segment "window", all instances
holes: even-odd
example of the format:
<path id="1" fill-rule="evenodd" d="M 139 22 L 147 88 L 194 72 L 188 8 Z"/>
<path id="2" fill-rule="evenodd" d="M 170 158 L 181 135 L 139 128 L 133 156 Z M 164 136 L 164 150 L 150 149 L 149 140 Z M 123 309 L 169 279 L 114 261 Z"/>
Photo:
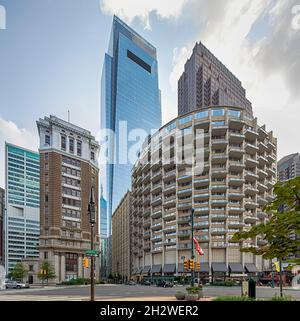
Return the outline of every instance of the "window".
<path id="1" fill-rule="evenodd" d="M 181 125 L 186 123 L 192 121 L 193 117 L 193 115 L 189 115 L 183 118 L 179 119 L 179 124 Z"/>
<path id="2" fill-rule="evenodd" d="M 94 161 L 95 159 L 95 154 L 92 150 L 91 152 L 91 160 Z"/>
<path id="3" fill-rule="evenodd" d="M 45 202 L 48 202 L 48 194 L 45 194 Z"/>
<path id="4" fill-rule="evenodd" d="M 224 126 L 225 125 L 225 121 L 215 121 L 213 122 L 212 123 L 212 127 L 217 127 Z"/>
<path id="5" fill-rule="evenodd" d="M 74 140 L 75 139 L 71 138 L 69 140 L 69 151 L 70 153 L 74 153 Z"/>
<path id="6" fill-rule="evenodd" d="M 48 258 L 48 252 L 44 252 L 44 259 L 47 260 Z"/>
<path id="7" fill-rule="evenodd" d="M 50 135 L 47 135 L 46 133 L 45 138 L 45 143 L 46 145 L 50 145 Z"/>
<path id="8" fill-rule="evenodd" d="M 224 109 L 213 109 L 212 112 L 212 116 L 223 116 L 224 114 Z"/>
<path id="9" fill-rule="evenodd" d="M 201 111 L 203 112 L 199 112 L 195 114 L 195 119 L 207 118 L 209 116 L 209 112 L 207 111 Z"/>
<path id="10" fill-rule="evenodd" d="M 66 149 L 66 136 L 62 135 L 61 138 L 61 149 L 65 151 Z"/>
<path id="11" fill-rule="evenodd" d="M 228 115 L 232 117 L 239 118 L 240 118 L 241 114 L 241 112 L 236 110 L 228 110 Z"/>
<path id="12" fill-rule="evenodd" d="M 127 57 L 129 58 L 141 67 L 150 73 L 151 73 L 151 66 L 148 64 L 143 60 L 130 51 L 128 49 L 127 52 Z"/>
<path id="13" fill-rule="evenodd" d="M 32 272 L 33 272 L 33 265 L 29 265 L 29 271 Z"/>
<path id="14" fill-rule="evenodd" d="M 80 156 L 82 155 L 82 142 L 81 141 L 77 141 L 77 155 Z"/>
<path id="15" fill-rule="evenodd" d="M 49 153 L 45 153 L 45 161 L 49 161 Z"/>

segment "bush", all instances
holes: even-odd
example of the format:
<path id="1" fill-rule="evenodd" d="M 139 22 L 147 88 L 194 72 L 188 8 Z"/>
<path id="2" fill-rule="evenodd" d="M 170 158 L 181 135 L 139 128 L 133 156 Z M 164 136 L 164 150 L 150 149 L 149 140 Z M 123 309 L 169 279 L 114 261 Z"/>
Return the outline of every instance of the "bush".
<path id="1" fill-rule="evenodd" d="M 220 281 L 212 283 L 213 286 L 234 286 L 238 284 L 234 281 L 230 280 L 226 280 L 224 281 Z"/>
<path id="2" fill-rule="evenodd" d="M 217 297 L 212 300 L 215 301 L 255 301 L 255 299 L 254 298 L 250 298 L 246 296 L 219 296 L 221 297 Z"/>
<path id="3" fill-rule="evenodd" d="M 282 296 L 284 297 L 281 297 L 276 294 L 271 298 L 271 301 L 293 301 L 293 300 L 292 296 L 284 295 Z"/>
<path id="4" fill-rule="evenodd" d="M 84 278 L 78 278 L 76 279 L 72 279 L 68 281 L 62 282 L 63 285 L 83 285 L 90 284 L 90 279 Z"/>
<path id="5" fill-rule="evenodd" d="M 99 281 L 97 281 L 96 284 L 105 284 L 105 281 L 101 280 Z"/>
<path id="6" fill-rule="evenodd" d="M 191 287 L 187 287 L 186 289 L 189 294 L 198 294 L 198 292 L 202 290 L 202 286 L 198 286 L 194 287 L 190 286 Z"/>

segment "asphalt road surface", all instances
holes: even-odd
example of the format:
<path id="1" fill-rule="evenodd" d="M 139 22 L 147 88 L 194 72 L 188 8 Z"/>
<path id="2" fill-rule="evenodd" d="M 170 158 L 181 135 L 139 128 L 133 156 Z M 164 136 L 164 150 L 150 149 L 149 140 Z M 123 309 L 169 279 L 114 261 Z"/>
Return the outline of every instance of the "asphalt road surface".
<path id="1" fill-rule="evenodd" d="M 123 285 L 96 285 L 95 295 L 97 300 L 123 299 L 125 301 L 134 298 L 138 299 L 149 298 L 153 299 L 158 298 L 161 300 L 173 297 L 176 291 L 185 290 L 185 287 L 176 286 L 172 288 L 164 288 L 153 286 L 145 286 L 137 285 L 133 286 Z M 63 299 L 84 300 L 89 298 L 90 290 L 90 286 L 70 286 L 66 287 L 60 287 L 38 288 L 14 290 L 11 289 L 0 291 L 0 301 L 3 300 L 17 298 L 21 300 L 27 298 L 31 300 L 49 299 Z M 208 286 L 204 288 L 204 296 L 209 297 L 241 295 L 241 288 L 238 286 L 230 287 Z M 277 288 L 273 289 L 269 287 L 257 287 L 256 292 L 258 298 L 270 298 L 275 295 L 275 293 L 279 294 L 279 289 Z M 300 300 L 300 290 L 284 289 L 284 294 L 292 296 L 295 300 Z"/>

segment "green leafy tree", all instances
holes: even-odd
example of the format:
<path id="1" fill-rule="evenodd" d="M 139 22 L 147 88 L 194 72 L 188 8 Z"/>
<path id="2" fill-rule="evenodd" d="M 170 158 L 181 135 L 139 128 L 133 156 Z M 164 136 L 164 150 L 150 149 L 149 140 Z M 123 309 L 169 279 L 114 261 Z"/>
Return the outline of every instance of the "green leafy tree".
<path id="1" fill-rule="evenodd" d="M 27 276 L 28 272 L 28 271 L 25 266 L 22 262 L 18 262 L 14 267 L 10 274 L 11 274 L 11 277 L 15 280 L 19 280 L 21 281 Z"/>
<path id="2" fill-rule="evenodd" d="M 38 273 L 38 277 L 43 283 L 46 279 L 48 285 L 48 280 L 56 277 L 54 268 L 49 261 L 45 261 L 41 263 L 40 268 L 40 272 Z"/>
<path id="3" fill-rule="evenodd" d="M 255 238 L 259 236 L 266 241 L 266 244 L 260 247 L 252 247 L 244 248 L 240 251 L 246 252 L 250 252 L 256 255 L 261 255 L 266 259 L 273 259 L 277 258 L 279 260 L 280 276 L 280 294 L 282 297 L 282 260 L 290 255 L 295 255 L 299 253 L 300 244 L 300 240 L 293 236 L 300 234 L 300 177 L 284 182 L 279 182 L 275 184 L 274 189 L 275 199 L 267 205 L 264 210 L 271 214 L 268 221 L 254 226 L 248 231 L 236 233 L 233 237 L 233 241 L 244 240 L 251 238 Z"/>

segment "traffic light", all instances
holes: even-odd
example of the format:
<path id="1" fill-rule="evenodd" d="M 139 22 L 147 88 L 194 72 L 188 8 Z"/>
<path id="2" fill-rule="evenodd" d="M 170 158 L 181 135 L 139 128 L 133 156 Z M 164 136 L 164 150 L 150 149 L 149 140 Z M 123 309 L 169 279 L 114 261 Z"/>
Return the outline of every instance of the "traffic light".
<path id="1" fill-rule="evenodd" d="M 194 270 L 194 260 L 192 259 L 190 259 L 188 263 L 189 263 L 189 268 L 190 270 Z"/>
<path id="2" fill-rule="evenodd" d="M 200 261 L 197 261 L 196 264 L 196 269 L 199 270 L 200 268 Z"/>
<path id="3" fill-rule="evenodd" d="M 186 260 L 184 260 L 184 269 L 185 271 L 189 269 L 189 262 Z"/>
<path id="4" fill-rule="evenodd" d="M 83 258 L 83 266 L 84 268 L 88 268 L 89 266 L 89 262 L 88 258 Z"/>

